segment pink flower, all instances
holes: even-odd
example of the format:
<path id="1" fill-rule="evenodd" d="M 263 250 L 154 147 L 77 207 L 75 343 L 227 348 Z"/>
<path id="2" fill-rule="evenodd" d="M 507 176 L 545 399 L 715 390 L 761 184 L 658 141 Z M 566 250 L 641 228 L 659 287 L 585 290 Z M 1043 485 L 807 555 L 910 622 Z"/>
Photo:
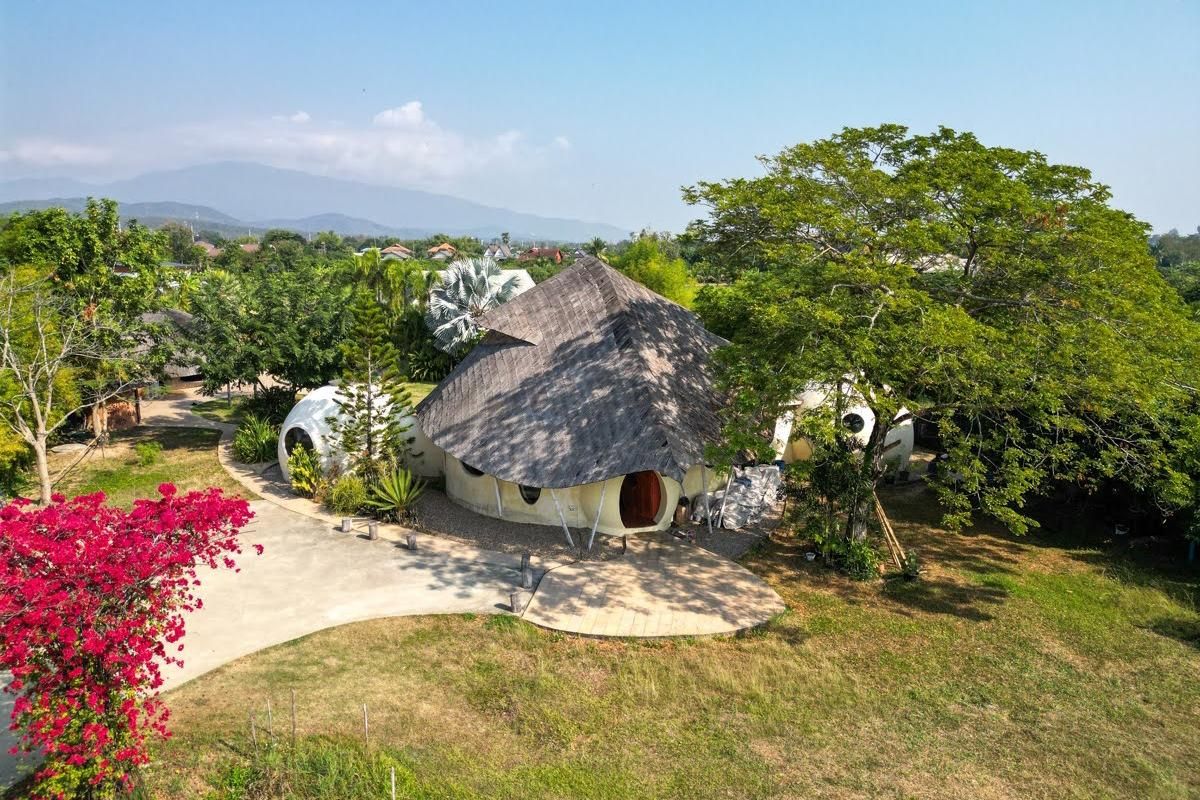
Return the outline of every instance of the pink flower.
<path id="1" fill-rule="evenodd" d="M 159 486 L 162 502 L 139 501 L 131 512 L 106 506 L 101 492 L 68 500 L 57 496 L 53 505 L 32 509 L 28 500 L 15 500 L 0 509 L 0 661 L 15 675 L 7 690 L 17 696 L 12 711 L 12 730 L 21 732 L 21 749 L 43 751 L 46 762 L 35 781 L 74 776 L 68 789 L 34 787 L 34 796 L 77 796 L 89 786 L 126 785 L 130 768 L 148 761 L 149 735 L 167 735 L 166 710 L 154 694 L 163 683 L 160 665 L 182 663 L 166 654 L 163 641 L 178 643 L 184 635 L 184 612 L 200 606 L 193 593 L 199 565 L 235 564 L 231 556 L 239 553 L 238 531 L 251 516 L 245 501 L 225 497 L 216 489 L 179 496 L 171 483 Z"/>

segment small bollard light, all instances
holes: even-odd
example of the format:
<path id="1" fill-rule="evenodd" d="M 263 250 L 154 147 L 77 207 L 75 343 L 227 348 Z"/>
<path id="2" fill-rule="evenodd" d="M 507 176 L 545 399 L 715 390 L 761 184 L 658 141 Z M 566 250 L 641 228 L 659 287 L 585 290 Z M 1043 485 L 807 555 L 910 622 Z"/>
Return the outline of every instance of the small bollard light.
<path id="1" fill-rule="evenodd" d="M 524 592 L 520 591 L 515 591 L 510 593 L 510 609 L 515 614 L 519 614 L 523 612 L 525 606 L 524 599 Z"/>
<path id="2" fill-rule="evenodd" d="M 521 586 L 525 589 L 532 589 L 533 585 L 533 571 L 527 566 L 521 570 Z"/>
<path id="3" fill-rule="evenodd" d="M 341 522 L 340 531 L 344 533 L 348 533 L 352 531 L 353 519 L 351 518 L 342 518 Z"/>
<path id="4" fill-rule="evenodd" d="M 522 554 L 521 563 L 521 571 L 524 572 L 529 566 L 531 556 L 529 552 L 527 551 Z"/>
<path id="5" fill-rule="evenodd" d="M 416 534 L 412 533 L 408 533 L 406 537 L 406 541 L 407 547 L 410 551 L 417 551 L 417 539 Z"/>
<path id="6" fill-rule="evenodd" d="M 368 524 L 368 539 L 373 541 L 379 539 L 378 530 L 378 522 L 372 519 Z"/>

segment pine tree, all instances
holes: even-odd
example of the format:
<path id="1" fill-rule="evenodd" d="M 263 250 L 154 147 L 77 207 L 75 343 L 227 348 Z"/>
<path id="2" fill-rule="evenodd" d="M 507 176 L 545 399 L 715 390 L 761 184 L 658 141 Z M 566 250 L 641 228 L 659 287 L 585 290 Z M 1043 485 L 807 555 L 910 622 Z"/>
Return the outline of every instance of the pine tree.
<path id="1" fill-rule="evenodd" d="M 407 434 L 411 426 L 401 421 L 412 412 L 412 400 L 401 375 L 399 354 L 391 342 L 389 328 L 383 308 L 368 292 L 360 292 L 351 310 L 352 320 L 348 337 L 343 347 L 344 367 L 339 416 L 328 418 L 335 446 L 347 455 L 352 470 L 370 483 L 395 466 L 406 456 L 413 439 Z"/>

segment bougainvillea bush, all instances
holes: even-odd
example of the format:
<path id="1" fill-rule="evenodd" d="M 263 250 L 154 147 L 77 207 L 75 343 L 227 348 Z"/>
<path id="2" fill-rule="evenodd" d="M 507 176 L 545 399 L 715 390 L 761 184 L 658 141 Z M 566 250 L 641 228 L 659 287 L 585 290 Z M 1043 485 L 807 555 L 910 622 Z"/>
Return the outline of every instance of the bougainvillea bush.
<path id="1" fill-rule="evenodd" d="M 0 663 L 15 676 L 6 690 L 15 695 L 11 729 L 21 734 L 21 749 L 40 752 L 45 761 L 33 779 L 35 798 L 113 797 L 130 787 L 132 770 L 148 761 L 148 740 L 155 735 L 167 736 L 167 709 L 157 697 L 163 665 L 180 664 L 185 613 L 199 608 L 197 567 L 238 568 L 233 557 L 242 553 L 237 534 L 253 515 L 245 501 L 224 496 L 217 488 L 180 495 L 172 484 L 162 484 L 158 500 L 138 500 L 130 511 L 106 506 L 102 492 L 67 500 L 58 494 L 43 508 L 19 498 L 0 509 Z"/>

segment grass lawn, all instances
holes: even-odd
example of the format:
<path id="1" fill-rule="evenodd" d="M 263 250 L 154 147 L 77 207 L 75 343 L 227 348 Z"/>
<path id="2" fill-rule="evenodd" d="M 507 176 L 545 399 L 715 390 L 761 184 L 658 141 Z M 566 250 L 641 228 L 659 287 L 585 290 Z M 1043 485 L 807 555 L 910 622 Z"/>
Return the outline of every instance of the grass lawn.
<path id="1" fill-rule="evenodd" d="M 192 412 L 199 416 L 217 422 L 239 424 L 246 413 L 245 404 L 246 397 L 233 397 L 231 402 L 222 397 L 195 402 L 191 407 Z"/>
<path id="2" fill-rule="evenodd" d="M 771 543 L 745 561 L 779 590 L 792 609 L 765 629 L 738 637 L 650 642 L 581 639 L 546 632 L 510 617 L 453 616 L 380 620 L 331 629 L 246 657 L 168 694 L 176 737 L 161 747 L 145 778 L 154 798 L 386 798 L 389 767 L 395 767 L 401 797 L 716 798 L 742 797 L 917 798 L 1186 798 L 1200 795 L 1200 572 L 1154 572 L 1097 549 L 1071 549 L 982 529 L 952 535 L 936 528 L 936 510 L 928 496 L 905 495 L 886 500 L 901 539 L 921 553 L 927 572 L 918 583 L 854 583 L 802 559 L 803 545 L 790 540 Z M 299 746 L 288 748 L 290 690 L 297 691 Z M 247 717 L 257 713 L 259 755 L 252 758 Z M 276 747 L 266 746 L 266 700 L 271 699 Z M 370 745 L 362 745 L 362 703 L 370 712 Z"/>
<path id="3" fill-rule="evenodd" d="M 219 431 L 189 428 L 137 428 L 112 434 L 111 443 L 103 450 L 94 449 L 56 486 L 56 490 L 70 496 L 103 490 L 111 503 L 129 508 L 137 498 L 158 498 L 157 486 L 164 482 L 173 482 L 182 491 L 216 486 L 233 496 L 249 497 L 245 490 L 228 475 L 217 461 L 216 448 Z M 135 443 L 153 440 L 163 447 L 156 463 L 148 466 L 140 466 L 133 449 Z M 51 455 L 51 474 L 56 475 L 74 461 L 79 454 L 67 453 Z"/>
<path id="4" fill-rule="evenodd" d="M 430 394 L 437 385 L 436 383 L 410 382 L 406 384 L 412 398 L 412 402 L 414 406 Z"/>

